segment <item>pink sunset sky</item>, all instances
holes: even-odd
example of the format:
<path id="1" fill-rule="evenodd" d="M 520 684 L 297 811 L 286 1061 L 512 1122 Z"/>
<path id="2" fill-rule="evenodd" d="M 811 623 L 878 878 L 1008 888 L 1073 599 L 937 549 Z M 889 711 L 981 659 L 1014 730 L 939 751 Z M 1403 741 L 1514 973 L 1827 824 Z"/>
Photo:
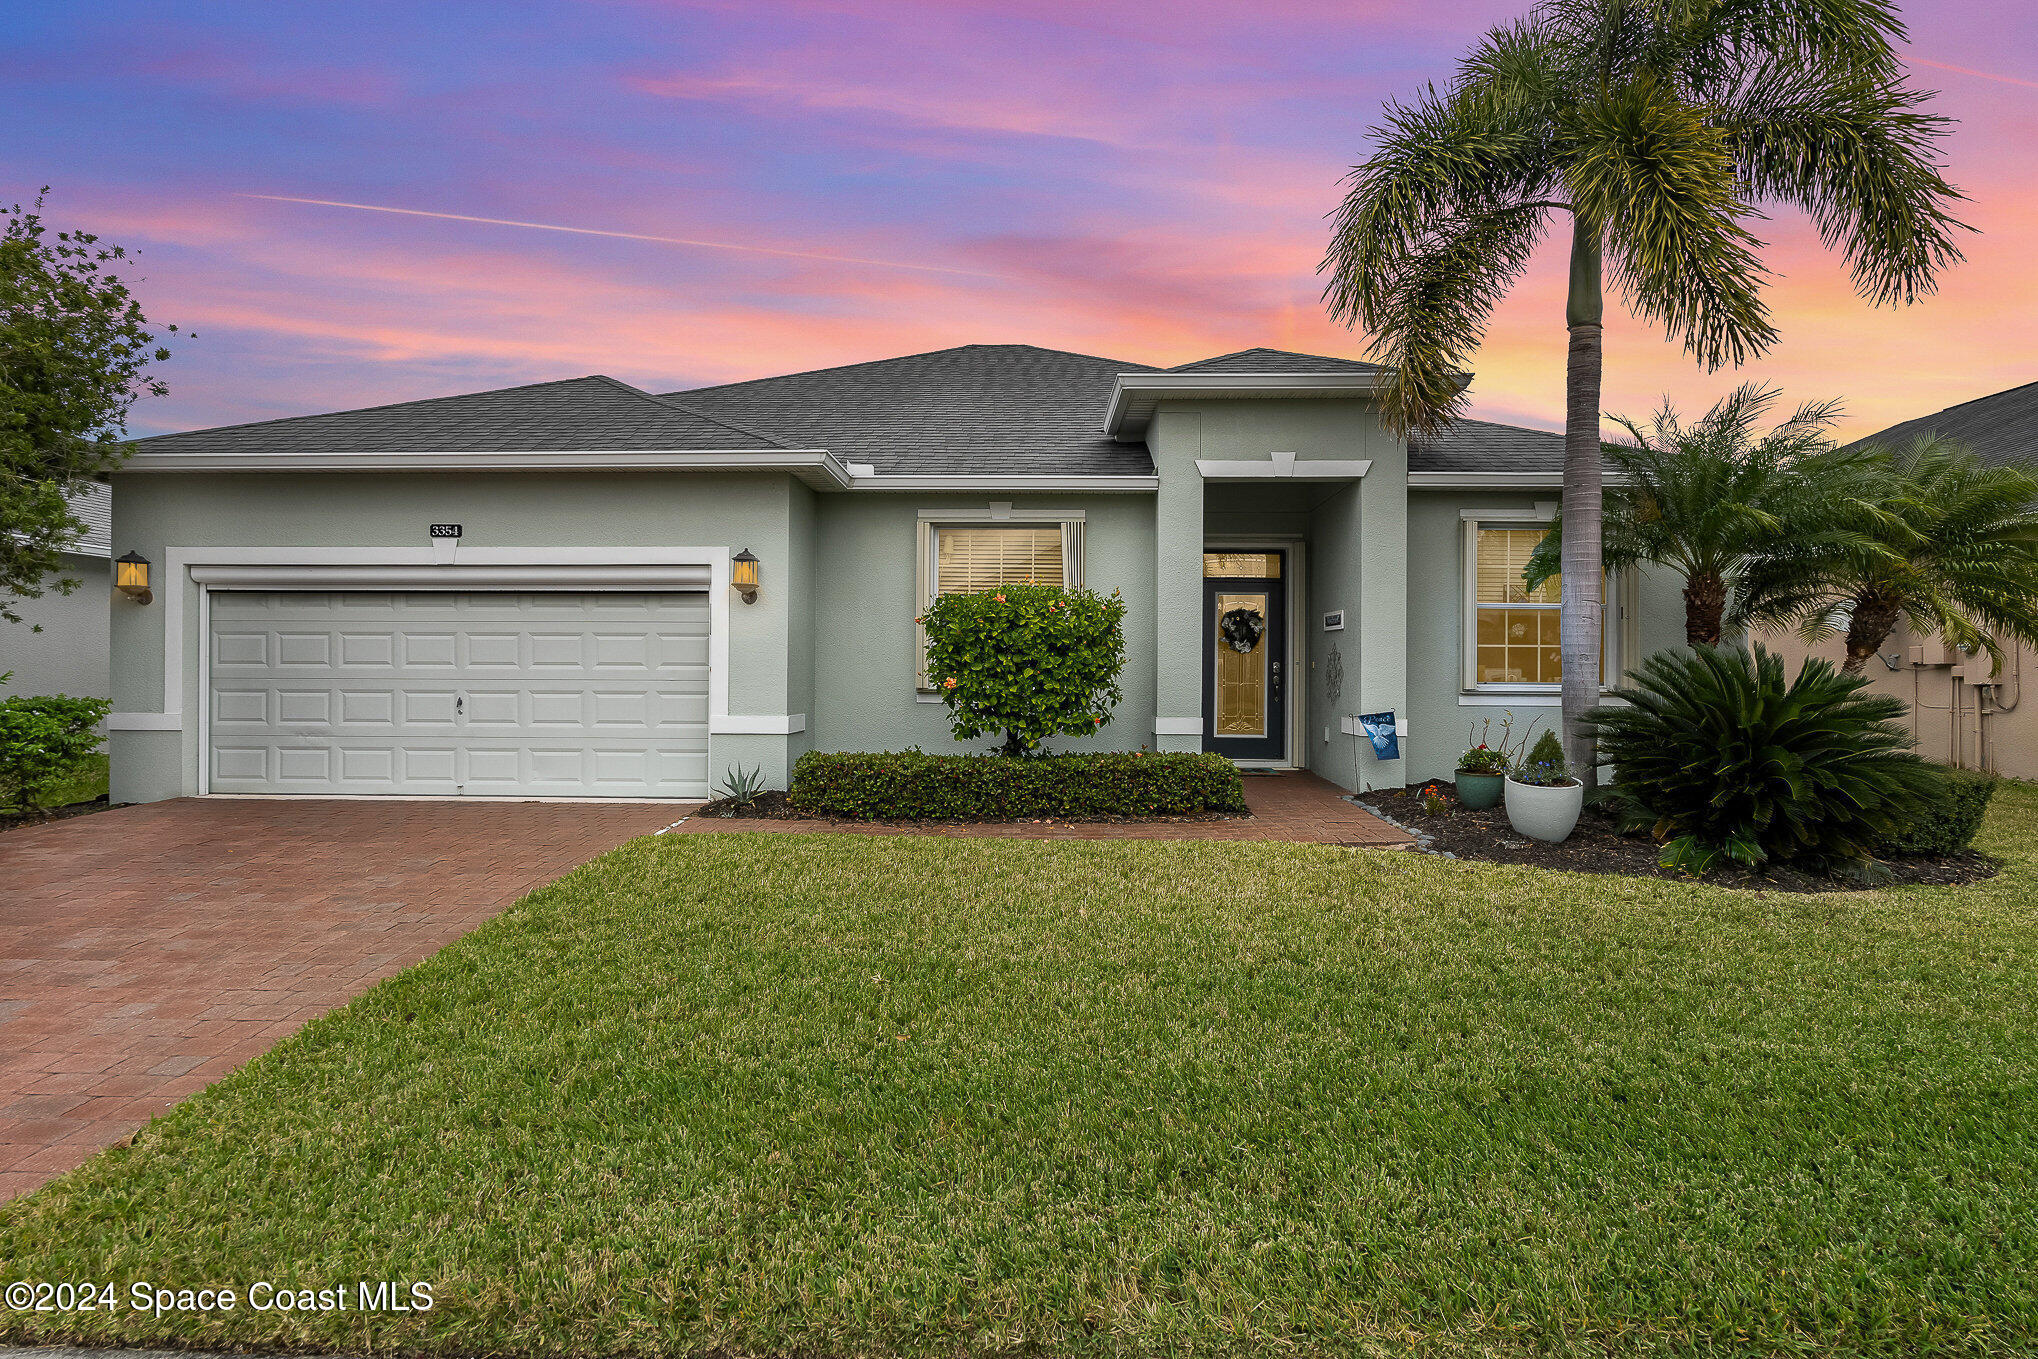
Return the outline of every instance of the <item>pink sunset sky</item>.
<path id="1" fill-rule="evenodd" d="M 1345 170 L 1364 155 L 1383 100 L 1444 76 L 1467 43 L 1521 4 L 1300 0 L 1236 3 L 890 2 L 294 5 L 131 1 L 87 6 L 2 5 L 7 198 L 49 187 L 46 217 L 95 230 L 135 251 L 147 311 L 198 332 L 165 370 L 173 393 L 137 407 L 132 431 L 151 433 L 602 372 L 660 391 L 979 341 L 1030 343 L 1161 365 L 1260 344 L 1363 357 L 1367 340 L 1325 320 L 1316 269 Z M 1910 309 L 1869 309 L 1802 220 L 1783 215 L 1764 225 L 1781 345 L 1742 373 L 1703 374 L 1655 332 L 1621 318 L 1609 332 L 1606 407 L 1641 415 L 1667 394 L 1694 410 L 1746 376 L 1780 385 L 1789 399 L 1844 397 L 1852 435 L 2038 377 L 2038 22 L 2021 6 L 1920 0 L 1906 7 L 1911 73 L 1960 124 L 1947 150 L 1975 234 L 1938 295 Z M 1551 250 L 1500 311 L 1475 366 L 1475 415 L 1556 428 L 1562 417 L 1562 259 Z"/>

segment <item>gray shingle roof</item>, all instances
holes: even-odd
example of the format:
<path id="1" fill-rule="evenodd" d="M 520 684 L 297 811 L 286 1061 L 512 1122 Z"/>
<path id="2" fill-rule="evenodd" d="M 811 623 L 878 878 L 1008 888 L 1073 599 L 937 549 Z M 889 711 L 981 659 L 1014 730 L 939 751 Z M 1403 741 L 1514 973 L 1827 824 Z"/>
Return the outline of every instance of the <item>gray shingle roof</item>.
<path id="1" fill-rule="evenodd" d="M 1111 441 L 1097 424 L 1118 373 L 1157 371 L 1147 365 L 1020 345 L 977 345 L 673 393 L 676 398 L 722 418 L 771 431 L 799 446 L 828 448 L 841 460 L 870 463 L 882 474 L 1145 475 L 1153 465 L 1144 446 Z"/>
<path id="2" fill-rule="evenodd" d="M 1097 426 L 1118 374 L 1163 372 L 1270 373 L 1379 371 L 1377 364 L 1259 347 L 1167 368 L 1031 346 L 979 344 L 655 396 L 611 378 L 596 376 L 146 438 L 131 446 L 154 453 L 315 452 L 425 452 L 829 449 L 841 461 L 874 464 L 879 474 L 1144 475 L 1154 470 L 1145 446 L 1108 439 Z M 1563 463 L 1561 434 L 1465 419 L 1439 437 L 1415 440 L 1410 450 L 1411 471 L 1558 471 Z"/>
<path id="3" fill-rule="evenodd" d="M 1936 413 L 1902 422 L 1858 442 L 1900 446 L 1932 433 L 1966 447 L 1987 463 L 2003 464 L 2019 460 L 2038 460 L 2038 383 L 2032 383 L 1958 404 Z"/>
<path id="4" fill-rule="evenodd" d="M 614 379 L 599 375 L 481 392 L 158 436 L 133 441 L 132 448 L 153 453 L 222 453 L 248 451 L 462 452 L 608 450 L 738 450 L 788 447 L 776 439 L 652 395 Z"/>
<path id="5" fill-rule="evenodd" d="M 1413 437 L 1409 449 L 1410 472 L 1562 472 L 1565 436 L 1555 432 L 1461 418 L 1439 435 Z"/>
<path id="6" fill-rule="evenodd" d="M 1384 372 L 1380 365 L 1344 358 L 1259 347 L 1185 363 L 1169 370 L 1175 372 L 1263 373 Z"/>

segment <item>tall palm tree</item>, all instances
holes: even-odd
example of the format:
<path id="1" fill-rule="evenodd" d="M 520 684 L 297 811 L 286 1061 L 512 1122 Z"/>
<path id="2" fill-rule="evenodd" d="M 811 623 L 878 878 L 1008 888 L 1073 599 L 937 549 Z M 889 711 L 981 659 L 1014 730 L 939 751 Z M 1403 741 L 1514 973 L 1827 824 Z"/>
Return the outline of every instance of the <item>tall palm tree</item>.
<path id="1" fill-rule="evenodd" d="M 1874 546 L 1856 527 L 1873 514 L 1881 460 L 1870 451 L 1835 448 L 1828 432 L 1840 413 L 1837 402 L 1807 403 L 1765 433 L 1757 429 L 1777 400 L 1776 391 L 1751 382 L 1738 388 L 1695 421 L 1685 422 L 1667 401 L 1646 426 L 1616 415 L 1631 441 L 1606 444 L 1604 456 L 1618 484 L 1605 492 L 1602 515 L 1604 565 L 1610 573 L 1643 563 L 1672 567 L 1684 578 L 1686 644 L 1719 645 L 1727 623 L 1730 599 L 1745 613 L 1747 575 L 1782 554 L 1818 553 L 1823 559 L 1874 553 Z M 1525 567 L 1526 584 L 1532 590 L 1561 571 L 1563 534 L 1559 524 L 1541 542 Z"/>
<path id="2" fill-rule="evenodd" d="M 1765 202 L 1802 208 L 1830 247 L 1843 252 L 1860 293 L 1877 304 L 1914 301 L 1958 255 L 1951 206 L 1960 196 L 1940 173 L 1937 144 L 1951 124 L 1921 110 L 1929 95 L 1905 85 L 1895 50 L 1906 34 L 1889 0 L 1543 0 L 1523 19 L 1489 32 L 1467 55 L 1450 84 L 1388 107 L 1370 159 L 1353 171 L 1325 261 L 1332 317 L 1373 332 L 1376 355 L 1393 366 L 1385 413 L 1397 430 L 1435 432 L 1463 410 L 1466 365 L 1495 307 L 1557 218 L 1570 222 L 1561 646 L 1564 738 L 1574 765 L 1592 778 L 1595 751 L 1582 717 L 1597 701 L 1602 600 L 1600 403 L 1604 282 L 1609 271 L 1632 312 L 1666 327 L 1708 369 L 1762 354 L 1776 338 L 1760 293 L 1767 276 L 1752 229 Z"/>
<path id="3" fill-rule="evenodd" d="M 1845 673 L 1859 675 L 1902 620 L 1916 633 L 1987 653 L 1999 667 L 2006 637 L 2038 645 L 2038 476 L 2031 467 L 1989 465 L 1955 443 L 1929 437 L 1892 451 L 1879 451 L 1878 487 L 1872 511 L 1859 516 L 1855 533 L 1827 541 L 1802 544 L 1761 564 L 1746 578 L 1747 612 L 1762 620 L 1800 619 L 1806 636 L 1817 641 L 1845 631 Z"/>

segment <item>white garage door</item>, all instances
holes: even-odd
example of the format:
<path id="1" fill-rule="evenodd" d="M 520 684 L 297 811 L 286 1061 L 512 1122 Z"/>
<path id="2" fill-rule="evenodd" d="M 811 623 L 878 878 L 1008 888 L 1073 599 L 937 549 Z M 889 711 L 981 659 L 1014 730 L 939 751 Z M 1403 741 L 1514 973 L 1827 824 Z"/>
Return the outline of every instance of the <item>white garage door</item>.
<path id="1" fill-rule="evenodd" d="M 704 593 L 340 593 L 215 591 L 212 596 L 209 672 L 209 786 L 212 792 L 485 796 L 706 797 L 709 611 Z"/>

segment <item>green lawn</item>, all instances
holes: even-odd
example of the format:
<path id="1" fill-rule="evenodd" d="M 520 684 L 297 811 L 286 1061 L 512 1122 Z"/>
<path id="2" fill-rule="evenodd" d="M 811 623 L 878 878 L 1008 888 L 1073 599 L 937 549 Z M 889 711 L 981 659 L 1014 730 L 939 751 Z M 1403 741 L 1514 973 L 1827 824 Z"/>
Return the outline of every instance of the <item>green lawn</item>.
<path id="1" fill-rule="evenodd" d="M 67 780 L 47 802 L 48 807 L 55 809 L 92 801 L 107 795 L 109 783 L 109 757 L 103 753 L 87 757 L 73 776 Z M 0 786 L 0 813 L 17 812 L 21 810 L 12 800 L 13 789 Z"/>
<path id="2" fill-rule="evenodd" d="M 1422 1354 L 2031 1353 L 2038 1343 L 2038 792 L 2006 786 L 1982 841 L 2012 867 L 1977 887 L 1799 898 L 1307 846 L 729 835 L 641 839 L 576 872 L 182 1106 L 135 1141 L 0 1213 L 0 1276 L 181 1285 L 428 1280 L 438 1302 L 428 1313 L 0 1314 L 5 1339 L 463 1354 Z"/>

